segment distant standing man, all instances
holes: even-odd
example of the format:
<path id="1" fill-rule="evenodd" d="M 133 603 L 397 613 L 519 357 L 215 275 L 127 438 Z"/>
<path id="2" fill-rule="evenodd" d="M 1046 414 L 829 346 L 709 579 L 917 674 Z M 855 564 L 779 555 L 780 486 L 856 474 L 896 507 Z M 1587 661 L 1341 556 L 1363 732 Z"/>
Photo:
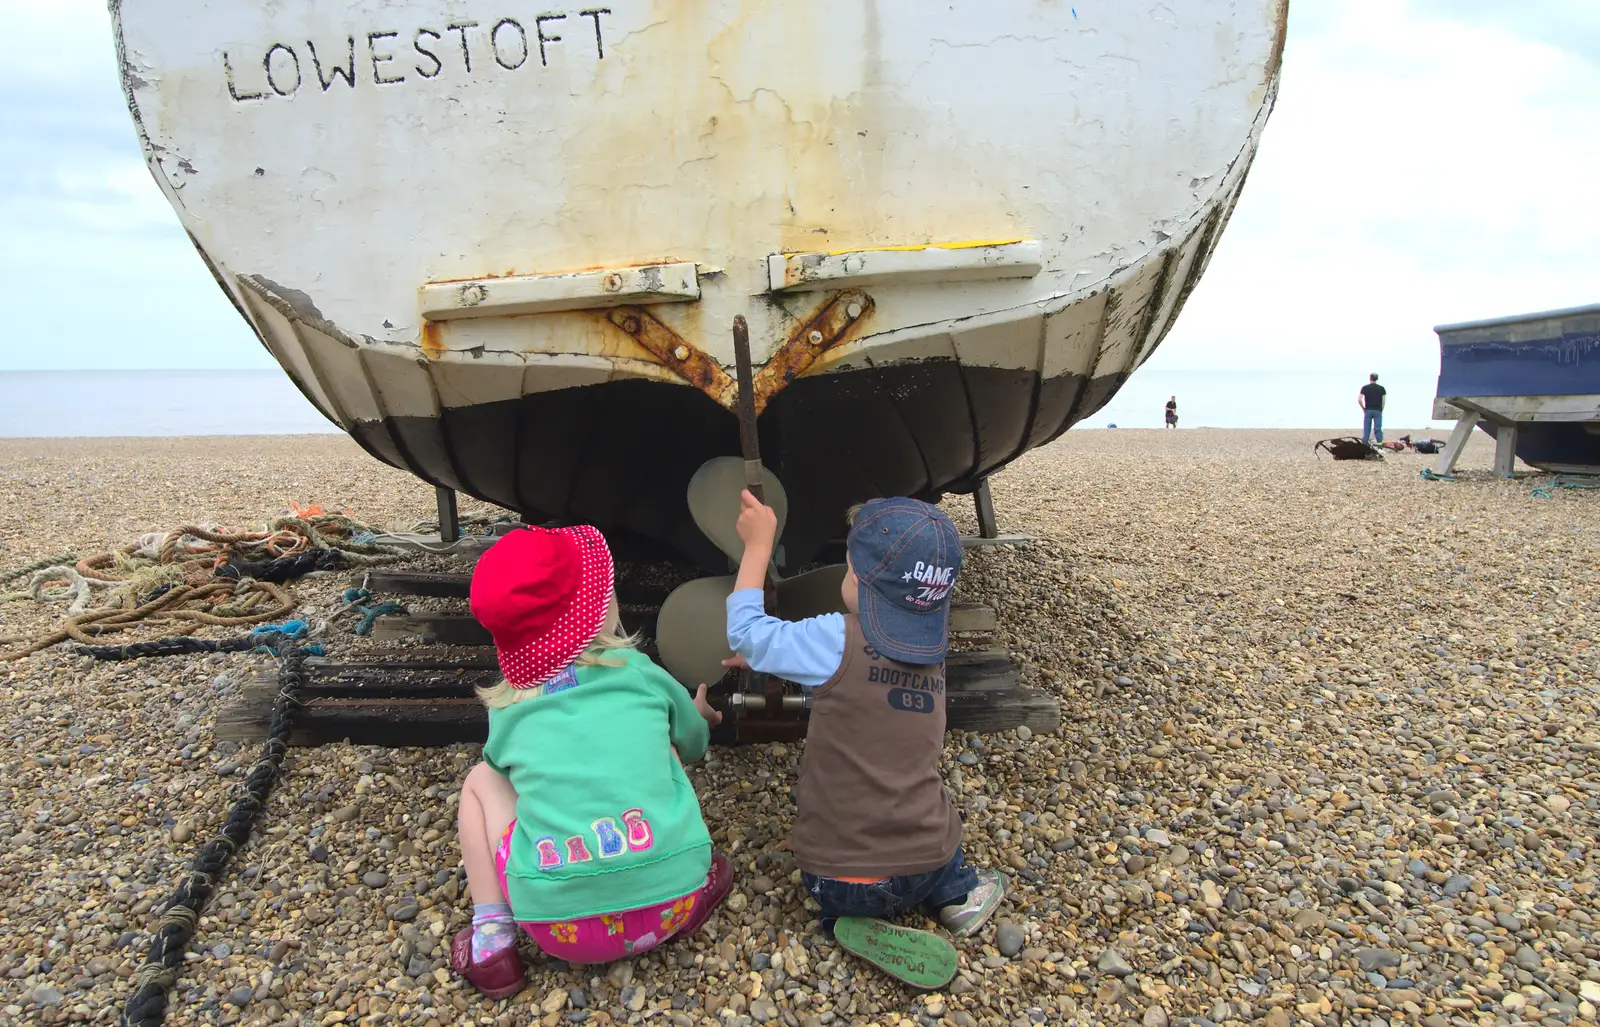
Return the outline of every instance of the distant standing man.
<path id="1" fill-rule="evenodd" d="M 1383 431 L 1382 422 L 1386 393 L 1386 389 L 1378 383 L 1378 375 L 1374 373 L 1369 376 L 1369 383 L 1360 388 L 1358 404 L 1364 412 L 1363 425 L 1363 442 L 1373 441 L 1381 445 L 1383 441 Z"/>
<path id="2" fill-rule="evenodd" d="M 1165 419 L 1166 427 L 1175 429 L 1178 423 L 1177 406 L 1175 396 L 1171 396 L 1165 406 Z"/>

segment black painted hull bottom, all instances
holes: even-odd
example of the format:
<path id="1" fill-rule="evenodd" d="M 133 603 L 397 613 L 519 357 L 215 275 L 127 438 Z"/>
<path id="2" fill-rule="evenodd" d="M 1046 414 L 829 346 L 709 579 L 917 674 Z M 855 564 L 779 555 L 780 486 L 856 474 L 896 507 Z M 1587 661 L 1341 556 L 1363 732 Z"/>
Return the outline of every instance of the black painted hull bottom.
<path id="1" fill-rule="evenodd" d="M 724 569 L 726 562 L 689 519 L 685 496 L 689 478 L 709 458 L 740 453 L 736 416 L 699 392 L 684 386 L 641 380 L 625 380 L 593 386 L 536 393 L 515 400 L 448 409 L 439 417 L 396 417 L 356 425 L 350 433 L 370 454 L 432 482 L 514 510 L 532 522 L 592 523 L 610 534 L 658 543 L 714 572 Z M 970 492 L 982 478 L 1099 410 L 1121 386 L 1125 374 L 1090 380 L 1074 375 L 1043 379 L 1034 372 L 968 366 L 939 359 L 801 378 L 773 398 L 759 420 L 763 462 L 783 481 L 791 504 L 780 564 L 791 569 L 807 563 L 829 539 L 841 537 L 848 507 L 870 498 L 899 494 L 933 500 L 946 493 Z"/>
<path id="2" fill-rule="evenodd" d="M 1600 473 L 1600 436 L 1581 423 L 1543 422 L 1531 422 L 1518 425 L 1516 444 L 1517 457 L 1530 466 L 1546 470 L 1583 469 L 1581 473 Z M 1492 437 L 1497 437 L 1497 426 L 1487 422 L 1480 422 L 1480 426 Z"/>

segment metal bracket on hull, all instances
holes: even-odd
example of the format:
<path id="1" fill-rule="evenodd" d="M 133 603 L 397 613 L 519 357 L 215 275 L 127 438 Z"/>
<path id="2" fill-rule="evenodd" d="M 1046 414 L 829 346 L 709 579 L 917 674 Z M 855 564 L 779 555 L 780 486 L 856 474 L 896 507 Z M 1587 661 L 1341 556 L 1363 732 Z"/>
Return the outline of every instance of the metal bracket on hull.
<path id="1" fill-rule="evenodd" d="M 418 292 L 421 315 L 431 321 L 466 318 L 494 317 L 611 307 L 624 304 L 694 301 L 701 297 L 696 264 L 680 263 L 632 266 L 564 274 L 524 275 L 426 283 Z"/>
<path id="2" fill-rule="evenodd" d="M 723 406 L 731 409 L 736 399 L 737 383 L 712 357 L 688 342 L 643 307 L 623 306 L 609 310 L 603 315 L 606 320 L 627 334 L 679 377 Z"/>
<path id="3" fill-rule="evenodd" d="M 869 316 L 875 305 L 871 297 L 860 291 L 847 291 L 831 295 L 811 317 L 803 323 L 754 375 L 753 386 L 755 410 L 759 415 L 770 399 L 807 370 L 825 352 L 849 336 L 853 330 Z"/>
<path id="4" fill-rule="evenodd" d="M 752 389 L 756 414 L 762 412 L 770 399 L 803 373 L 824 353 L 849 337 L 875 310 L 874 300 L 864 292 L 850 290 L 830 295 L 809 318 L 805 319 L 753 375 Z M 672 372 L 730 411 L 737 407 L 739 392 L 738 383 L 714 358 L 692 344 L 642 306 L 621 306 L 603 312 L 604 319 L 630 336 Z"/>
<path id="5" fill-rule="evenodd" d="M 1042 244 L 1032 240 L 1006 240 L 937 245 L 905 246 L 830 252 L 772 254 L 768 258 L 768 284 L 772 292 L 814 290 L 841 285 L 855 286 L 891 282 L 896 284 L 993 280 L 1012 278 L 1032 278 L 1042 269 Z"/>

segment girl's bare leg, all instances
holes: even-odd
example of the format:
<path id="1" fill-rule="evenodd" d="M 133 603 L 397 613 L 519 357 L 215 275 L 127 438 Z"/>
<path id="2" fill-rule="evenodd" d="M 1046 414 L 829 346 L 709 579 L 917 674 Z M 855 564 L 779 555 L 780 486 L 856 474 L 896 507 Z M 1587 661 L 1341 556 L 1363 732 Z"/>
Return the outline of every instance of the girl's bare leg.
<path id="1" fill-rule="evenodd" d="M 516 816 L 516 793 L 509 781 L 486 764 L 480 763 L 470 771 L 463 785 L 458 817 L 459 839 L 472 902 L 476 905 L 506 902 L 495 869 L 494 853 L 507 828 Z"/>

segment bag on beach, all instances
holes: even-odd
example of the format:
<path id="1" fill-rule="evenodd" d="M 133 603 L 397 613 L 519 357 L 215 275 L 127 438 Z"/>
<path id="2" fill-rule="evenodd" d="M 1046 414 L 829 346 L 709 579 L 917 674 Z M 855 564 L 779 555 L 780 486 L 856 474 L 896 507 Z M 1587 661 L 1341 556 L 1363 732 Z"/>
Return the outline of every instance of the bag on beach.
<path id="1" fill-rule="evenodd" d="M 1437 454 L 1444 445 L 1442 441 L 1431 439 L 1425 439 L 1413 442 L 1412 447 L 1416 452 L 1426 454 Z"/>
<path id="2" fill-rule="evenodd" d="M 1314 446 L 1314 452 L 1327 451 L 1334 460 L 1382 460 L 1382 453 L 1370 444 L 1354 437 L 1341 437 L 1317 442 Z"/>

